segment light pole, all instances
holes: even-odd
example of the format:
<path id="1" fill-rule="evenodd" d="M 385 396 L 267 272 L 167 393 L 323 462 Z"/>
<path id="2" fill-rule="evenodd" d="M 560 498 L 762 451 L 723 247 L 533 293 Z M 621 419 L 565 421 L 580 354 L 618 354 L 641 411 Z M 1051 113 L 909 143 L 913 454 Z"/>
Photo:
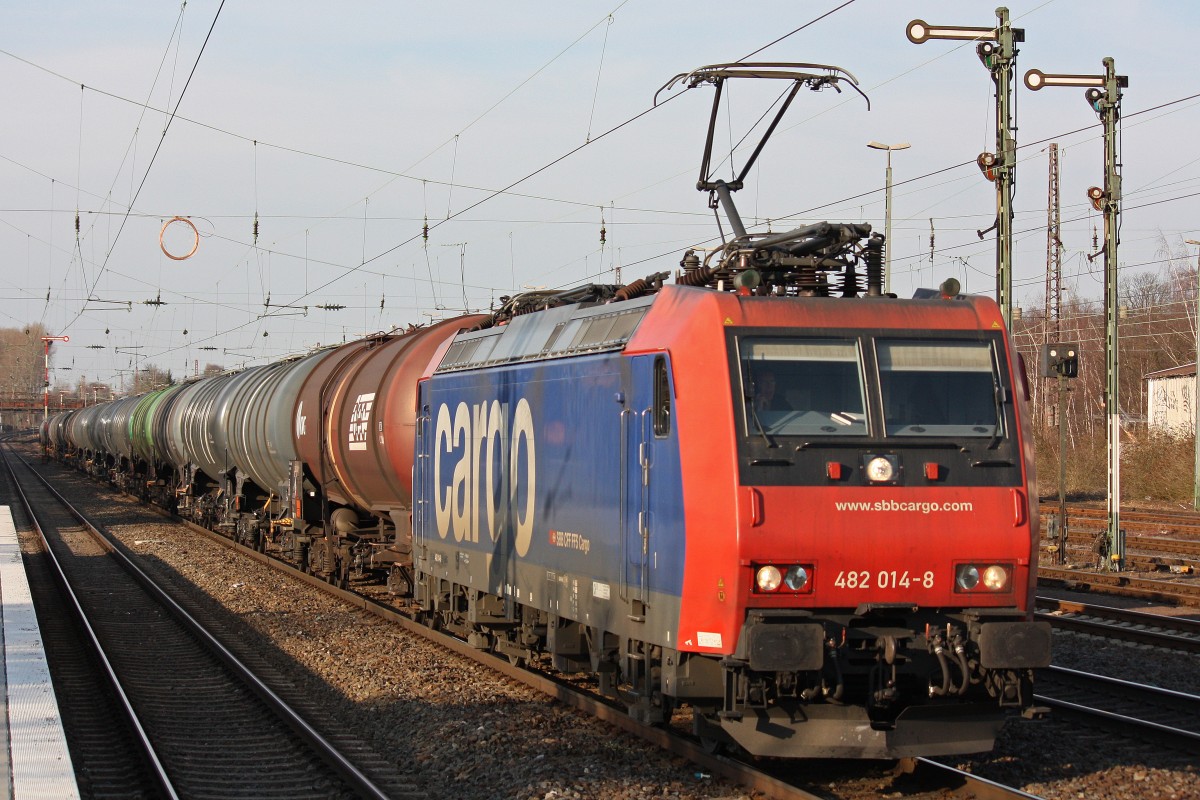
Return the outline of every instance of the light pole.
<path id="1" fill-rule="evenodd" d="M 1200 510 L 1200 252 L 1198 252 L 1197 263 L 1197 293 L 1196 328 L 1196 373 L 1193 391 L 1194 433 L 1196 442 L 1194 453 L 1194 509 Z M 1200 240 L 1189 240 L 1184 241 L 1192 245 L 1200 245 Z"/>
<path id="2" fill-rule="evenodd" d="M 866 143 L 869 148 L 886 151 L 887 155 L 885 183 L 885 249 L 884 290 L 885 294 L 890 294 L 892 253 L 891 225 L 892 215 L 892 172 L 891 157 L 892 151 L 907 149 L 911 146 L 909 142 L 904 142 L 892 145 L 873 141 Z"/>

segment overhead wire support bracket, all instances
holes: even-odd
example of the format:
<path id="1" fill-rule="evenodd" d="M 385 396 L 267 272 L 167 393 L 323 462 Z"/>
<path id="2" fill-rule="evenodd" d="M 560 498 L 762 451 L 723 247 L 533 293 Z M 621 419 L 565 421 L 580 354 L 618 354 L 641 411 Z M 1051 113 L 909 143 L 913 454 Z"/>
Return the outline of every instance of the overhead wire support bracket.
<path id="1" fill-rule="evenodd" d="M 269 316 L 276 316 L 299 315 L 307 316 L 308 309 L 308 305 L 299 305 L 272 303 L 269 293 L 264 303 L 264 308 L 268 310 L 267 312 L 257 316 L 258 320 Z M 269 311 L 271 308 L 284 309 L 290 309 L 290 312 L 278 313 L 273 313 Z"/>
<path id="2" fill-rule="evenodd" d="M 132 311 L 132 301 L 109 300 L 93 297 L 88 297 L 84 305 L 84 310 L 91 311 L 117 311 L 121 310 Z M 88 308 L 88 305 L 94 303 L 115 306 L 110 308 Z"/>

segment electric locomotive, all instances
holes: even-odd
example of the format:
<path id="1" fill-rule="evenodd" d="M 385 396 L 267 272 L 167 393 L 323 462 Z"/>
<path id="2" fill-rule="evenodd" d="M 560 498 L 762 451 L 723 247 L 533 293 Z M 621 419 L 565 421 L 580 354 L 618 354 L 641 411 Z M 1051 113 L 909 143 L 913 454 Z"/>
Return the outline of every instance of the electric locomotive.
<path id="1" fill-rule="evenodd" d="M 821 223 L 780 234 L 747 234 L 730 195 L 742 182 L 711 181 L 703 171 L 700 183 L 725 210 L 735 236 L 705 255 L 688 251 L 673 286 L 656 274 L 628 289 L 527 314 L 518 297 L 486 329 L 458 334 L 433 361 L 419 388 L 413 493 L 415 597 L 428 620 L 519 661 L 545 655 L 561 670 L 591 672 L 643 722 L 663 722 L 679 705 L 690 705 L 699 735 L 758 755 L 883 758 L 989 750 L 1008 710 L 1032 713 L 1031 669 L 1049 664 L 1050 626 L 1031 620 L 1037 527 L 1031 444 L 1024 439 L 1026 379 L 994 301 L 947 291 L 928 299 L 900 300 L 882 293 L 882 240 L 865 225 Z M 679 77 L 690 85 L 715 83 L 783 65 L 720 65 Z M 783 77 L 817 88 L 848 76 L 789 69 Z"/>

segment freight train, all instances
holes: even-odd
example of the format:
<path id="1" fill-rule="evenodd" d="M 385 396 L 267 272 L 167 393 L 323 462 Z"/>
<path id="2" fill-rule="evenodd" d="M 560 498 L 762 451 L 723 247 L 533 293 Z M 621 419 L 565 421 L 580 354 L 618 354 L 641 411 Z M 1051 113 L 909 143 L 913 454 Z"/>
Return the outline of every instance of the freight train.
<path id="1" fill-rule="evenodd" d="M 883 239 L 864 224 L 822 222 L 779 234 L 747 233 L 731 197 L 742 181 L 710 180 L 711 128 L 699 185 L 726 214 L 733 233 L 715 248 L 687 250 L 676 274 L 659 273 L 627 285 L 516 294 L 491 312 L 366 338 L 291 360 L 182 384 L 54 416 L 43 429 L 44 442 L 61 458 L 191 519 L 339 583 L 375 575 L 411 601 L 420 619 L 510 659 L 595 676 L 599 687 L 647 724 L 661 724 L 686 705 L 703 740 L 762 756 L 892 758 L 989 750 L 1006 715 L 1033 712 L 1032 670 L 1050 663 L 1050 626 L 1032 619 L 1037 527 L 1032 447 L 1026 433 L 1027 378 L 994 301 L 946 290 L 903 300 L 882 291 Z M 854 79 L 842 72 L 808 65 L 717 65 L 677 78 L 689 86 L 741 77 L 785 77 L 811 89 Z"/>

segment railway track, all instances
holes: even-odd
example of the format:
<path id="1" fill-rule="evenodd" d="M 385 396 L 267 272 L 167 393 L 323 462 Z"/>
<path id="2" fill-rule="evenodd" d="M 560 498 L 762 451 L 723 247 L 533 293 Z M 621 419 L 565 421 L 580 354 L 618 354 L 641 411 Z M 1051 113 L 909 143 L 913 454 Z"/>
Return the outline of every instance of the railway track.
<path id="1" fill-rule="evenodd" d="M 1200 579 L 1185 581 L 1174 581 L 1145 576 L 1132 571 L 1112 572 L 1072 569 L 1043 565 L 1038 566 L 1038 581 L 1040 586 L 1055 586 L 1078 591 L 1096 591 L 1119 596 L 1139 598 L 1176 605 L 1200 606 Z"/>
<path id="2" fill-rule="evenodd" d="M 1200 620 L 1148 613 L 1108 606 L 1038 596 L 1036 616 L 1049 622 L 1057 628 L 1187 652 L 1200 653 Z"/>
<path id="3" fill-rule="evenodd" d="M 412 619 L 403 609 L 359 593 L 355 588 L 340 588 L 296 569 L 288 564 L 238 544 L 221 535 L 176 519 L 177 523 L 241 555 L 285 572 L 292 578 L 316 587 L 355 607 L 391 622 L 466 657 L 483 664 L 509 678 L 534 688 L 568 706 L 576 708 L 669 752 L 687 759 L 700 771 L 696 774 L 720 776 L 752 790 L 780 800 L 809 800 L 816 797 L 828 797 L 827 787 L 814 784 L 811 770 L 792 767 L 773 770 L 708 752 L 704 744 L 674 728 L 651 727 L 634 721 L 626 712 L 609 701 L 558 677 L 517 666 L 459 640 L 431 630 L 425 625 Z M 922 786 L 929 790 L 964 789 L 981 798 L 1032 797 L 1017 789 L 1004 786 L 936 762 L 915 759 L 911 771 Z"/>
<path id="4" fill-rule="evenodd" d="M 113 750 L 106 742 L 105 728 L 95 726 L 96 711 L 66 703 L 64 714 L 76 769 L 88 777 L 113 774 L 112 780 L 92 780 L 91 797 L 115 796 L 305 798 L 375 798 L 423 796 L 418 787 L 395 782 L 377 784 L 299 714 L 257 674 L 266 664 L 244 664 L 219 640 L 236 632 L 188 599 L 157 583 L 122 552 L 123 548 L 85 518 L 23 461 L 14 464 L 11 451 L 4 456 L 12 484 L 22 496 L 27 516 L 38 523 L 48 555 L 61 566 L 62 582 L 78 600 L 82 626 L 95 632 L 101 659 L 111 665 L 118 693 L 128 699 L 130 739 L 142 742 L 142 758 Z"/>
<path id="5" fill-rule="evenodd" d="M 32 529 L 42 537 L 41 550 L 24 557 L 31 597 L 37 611 L 43 647 L 52 670 L 55 693 L 66 722 L 65 730 L 81 797 L 171 797 L 172 788 L 144 732 L 138 729 L 137 717 L 106 662 L 98 641 L 78 609 L 77 601 L 62 584 L 62 575 L 51 551 L 45 547 L 45 535 L 32 517 L 6 460 L 0 466 L 0 502 L 8 503 L 19 529 Z"/>
<path id="6" fill-rule="evenodd" d="M 1200 539 L 1200 512 L 1188 511 L 1132 510 L 1121 509 L 1121 524 L 1131 532 L 1148 532 L 1160 534 L 1169 532 Z M 1080 521 L 1091 523 L 1106 522 L 1107 512 L 1105 507 L 1075 503 L 1067 503 L 1068 520 L 1072 523 Z M 1058 504 L 1054 501 L 1040 503 L 1041 514 L 1045 517 L 1058 513 Z"/>
<path id="7" fill-rule="evenodd" d="M 1036 700 L 1066 713 L 1083 717 L 1092 723 L 1115 729 L 1127 735 L 1153 736 L 1166 745 L 1200 753 L 1200 696 L 1193 695 L 1060 667 L 1052 666 L 1038 671 Z"/>
<path id="8" fill-rule="evenodd" d="M 1189 512 L 1135 511 L 1121 510 L 1121 527 L 1126 533 L 1127 562 L 1130 567 L 1152 571 L 1170 571 L 1171 567 L 1200 569 L 1200 513 Z M 1073 561 L 1094 562 L 1098 559 L 1096 549 L 1097 541 L 1106 534 L 1107 514 L 1105 509 L 1086 505 L 1068 504 L 1067 512 L 1068 524 L 1067 547 Z M 1058 514 L 1057 503 L 1045 503 L 1040 504 L 1043 537 L 1047 537 L 1049 520 Z"/>

